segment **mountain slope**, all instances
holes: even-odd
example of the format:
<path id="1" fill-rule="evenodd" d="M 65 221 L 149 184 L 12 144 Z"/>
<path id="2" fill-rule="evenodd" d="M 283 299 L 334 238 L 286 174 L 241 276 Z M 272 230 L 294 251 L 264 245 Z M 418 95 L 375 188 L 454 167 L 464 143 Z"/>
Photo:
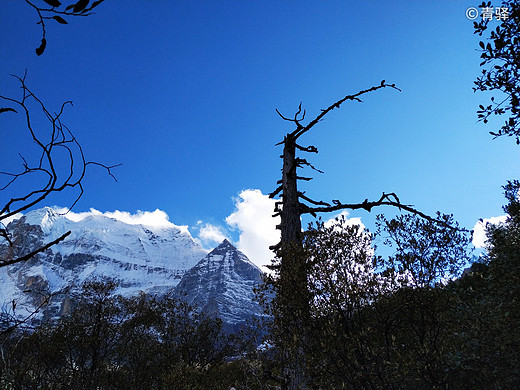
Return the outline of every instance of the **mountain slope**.
<path id="1" fill-rule="evenodd" d="M 253 288 L 262 282 L 262 271 L 228 241 L 224 240 L 221 244 L 200 261 L 183 276 L 175 291 L 179 296 L 184 297 L 188 303 L 197 305 L 210 314 L 222 318 L 227 324 L 237 324 L 243 322 L 245 319 L 261 315 L 261 308 L 254 298 Z"/>
<path id="2" fill-rule="evenodd" d="M 108 278 L 113 279 L 120 283 L 116 293 L 127 295 L 136 294 L 140 291 L 159 294 L 171 291 L 179 282 L 183 274 L 200 260 L 208 252 L 194 241 L 187 229 L 173 225 L 160 227 L 128 224 L 102 215 L 92 215 L 78 221 L 69 220 L 66 215 L 59 214 L 56 209 L 46 207 L 33 211 L 9 224 L 8 229 L 13 238 L 15 251 L 11 253 L 7 243 L 0 244 L 0 256 L 4 258 L 11 256 L 15 257 L 26 253 L 51 241 L 70 230 L 71 234 L 65 240 L 26 262 L 0 268 L 0 304 L 14 300 L 27 310 L 39 304 L 45 296 L 52 294 L 51 303 L 45 310 L 47 315 L 52 315 L 60 312 L 70 289 L 78 288 L 85 280 Z"/>

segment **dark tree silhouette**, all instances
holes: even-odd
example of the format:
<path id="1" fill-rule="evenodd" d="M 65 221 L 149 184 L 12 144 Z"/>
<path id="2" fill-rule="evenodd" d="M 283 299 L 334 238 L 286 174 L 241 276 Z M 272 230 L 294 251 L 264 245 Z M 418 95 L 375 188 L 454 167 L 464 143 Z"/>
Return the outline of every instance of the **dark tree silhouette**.
<path id="1" fill-rule="evenodd" d="M 300 217 L 305 214 L 317 215 L 322 212 L 331 212 L 346 209 L 364 209 L 368 211 L 377 206 L 393 206 L 417 215 L 427 220 L 452 228 L 442 220 L 437 220 L 417 210 L 410 205 L 402 204 L 395 193 L 383 193 L 378 200 L 370 201 L 366 199 L 359 203 L 343 203 L 338 200 L 333 200 L 329 203 L 321 200 L 314 200 L 298 190 L 298 180 L 308 181 L 312 178 L 297 175 L 297 168 L 308 167 L 317 171 L 307 160 L 296 156 L 296 151 L 311 153 L 318 153 L 315 146 L 303 146 L 298 143 L 299 138 L 310 130 L 331 111 L 346 101 L 354 101 L 361 102 L 362 95 L 388 87 L 400 91 L 394 84 L 387 84 L 384 79 L 379 85 L 348 95 L 332 104 L 305 125 L 301 123 L 305 120 L 305 110 L 302 111 L 301 103 L 294 117 L 290 118 L 278 113 L 283 120 L 293 123 L 296 129 L 285 135 L 284 140 L 276 145 L 283 145 L 283 155 L 282 179 L 278 182 L 279 187 L 270 194 L 270 199 L 280 195 L 281 201 L 276 202 L 275 216 L 281 216 L 281 222 L 278 227 L 281 232 L 281 242 L 270 248 L 276 251 L 278 262 L 271 267 L 278 272 L 278 279 L 276 283 L 275 314 L 275 326 L 283 331 L 280 339 L 283 345 L 288 339 L 290 343 L 280 346 L 284 366 L 283 372 L 282 389 L 293 390 L 306 388 L 309 381 L 305 367 L 305 336 L 309 313 L 309 295 L 307 281 L 306 259 L 303 253 Z"/>
<path id="2" fill-rule="evenodd" d="M 486 41 L 480 41 L 482 73 L 475 82 L 474 91 L 501 91 L 502 95 L 491 97 L 491 104 L 486 106 L 480 105 L 477 112 L 479 120 L 487 123 L 490 115 L 507 115 L 508 117 L 503 126 L 497 131 L 490 132 L 495 138 L 504 135 L 516 138 L 516 143 L 520 145 L 520 2 L 516 0 L 507 0 L 499 7 L 493 8 L 490 2 L 483 2 L 480 7 L 491 12 L 495 9 L 495 14 L 491 13 L 491 18 L 483 18 L 478 22 L 474 22 L 475 34 L 481 36 L 488 31 L 489 23 L 494 17 L 502 20 L 495 30 L 491 29 Z"/>
<path id="3" fill-rule="evenodd" d="M 33 189 L 19 194 L 17 189 L 9 194 L 10 199 L 0 206 L 0 234 L 9 244 L 12 250 L 13 244 L 9 233 L 3 222 L 13 216 L 41 203 L 51 195 L 72 188 L 76 188 L 80 190 L 70 208 L 74 206 L 83 194 L 83 182 L 88 166 L 94 165 L 102 167 L 114 178 L 111 169 L 121 164 L 108 166 L 100 163 L 86 160 L 82 147 L 70 129 L 63 123 L 61 118 L 67 105 L 73 105 L 70 101 L 63 103 L 57 113 L 53 113 L 28 87 L 26 83 L 26 74 L 22 78 L 15 76 L 21 84 L 22 96 L 18 98 L 13 98 L 0 95 L 0 99 L 8 103 L 10 107 L 1 107 L 0 112 L 4 115 L 20 114 L 24 117 L 27 129 L 33 142 L 40 151 L 39 157 L 27 158 L 20 154 L 23 169 L 16 173 L 0 171 L 0 191 L 9 191 L 17 182 L 25 182 L 34 183 Z M 15 256 L 13 250 L 6 258 L 0 259 L 0 267 L 26 260 L 43 251 L 66 238 L 71 232 L 67 232 L 55 240 L 24 255 Z M 47 131 L 38 128 L 33 119 L 35 109 L 41 112 L 49 122 L 49 127 Z M 37 183 L 43 183 L 40 187 Z"/>

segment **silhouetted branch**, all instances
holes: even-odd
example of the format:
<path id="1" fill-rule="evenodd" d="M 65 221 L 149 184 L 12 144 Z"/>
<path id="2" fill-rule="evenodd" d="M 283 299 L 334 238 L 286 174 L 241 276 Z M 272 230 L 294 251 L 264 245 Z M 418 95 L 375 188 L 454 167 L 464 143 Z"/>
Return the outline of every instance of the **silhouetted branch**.
<path id="1" fill-rule="evenodd" d="M 42 37 L 40 45 L 36 50 L 36 54 L 39 55 L 43 54 L 47 44 L 46 37 L 46 31 L 45 20 L 54 20 L 60 24 L 68 24 L 67 20 L 64 17 L 88 16 L 93 14 L 92 10 L 105 0 L 98 0 L 89 5 L 89 0 L 81 0 L 74 2 L 62 9 L 59 8 L 63 5 L 57 0 L 43 0 L 52 8 L 43 8 L 34 4 L 28 0 L 24 1 L 35 10 L 38 16 L 39 21 L 36 23 L 41 25 L 42 31 Z"/>
<path id="2" fill-rule="evenodd" d="M 337 200 L 332 201 L 333 205 L 322 201 L 315 201 L 305 196 L 302 192 L 298 192 L 298 197 L 318 207 L 311 207 L 299 202 L 300 215 L 308 213 L 315 216 L 319 212 L 331 212 L 346 209 L 364 209 L 370 212 L 373 207 L 382 206 L 392 206 L 415 214 L 422 217 L 427 220 L 441 224 L 453 229 L 455 227 L 446 224 L 439 220 L 425 214 L 417 210 L 410 205 L 402 204 L 395 193 L 384 193 L 379 200 L 369 202 L 367 198 L 362 203 L 344 204 Z M 379 85 L 360 91 L 354 94 L 347 95 L 324 109 L 312 120 L 305 127 L 301 123 L 305 116 L 305 110 L 302 116 L 302 103 L 299 104 L 298 110 L 293 118 L 286 117 L 276 110 L 280 117 L 285 120 L 296 124 L 296 129 L 284 136 L 284 140 L 276 145 L 289 144 L 295 149 L 306 152 L 318 153 L 318 149 L 314 146 L 303 147 L 295 143 L 297 139 L 308 131 L 316 124 L 322 120 L 324 116 L 334 109 L 340 107 L 346 100 L 361 102 L 360 96 L 383 88 L 389 87 L 401 91 L 395 84 L 388 84 L 384 79 Z M 324 173 L 313 166 L 305 159 L 287 155 L 284 148 L 284 155 L 280 156 L 285 161 L 290 161 L 287 165 L 289 170 L 284 174 L 289 175 L 295 172 L 296 167 L 308 166 L 312 169 L 322 173 Z M 281 192 L 283 197 L 284 185 L 280 185 L 274 192 L 270 194 L 270 198 L 273 198 Z M 308 177 L 295 176 L 292 180 L 301 180 L 308 181 L 312 179 Z M 468 230 L 455 228 L 459 230 Z M 278 184 L 282 183 L 281 179 Z"/>
<path id="3" fill-rule="evenodd" d="M 308 131 L 324 117 L 324 116 L 335 108 L 339 108 L 341 104 L 348 100 L 362 102 L 358 97 L 367 93 L 375 91 L 383 88 L 388 87 L 401 91 L 400 89 L 395 86 L 395 84 L 386 84 L 384 79 L 379 86 L 372 87 L 368 89 L 360 91 L 357 93 L 352 95 L 348 95 L 332 104 L 327 109 L 322 109 L 320 114 L 311 121 L 305 126 L 301 126 L 298 121 L 294 120 L 289 120 L 297 124 L 297 129 L 292 132 L 291 134 L 294 138 L 295 141 L 302 135 Z M 301 110 L 301 102 L 300 105 L 298 112 L 302 111 Z"/>
<path id="4" fill-rule="evenodd" d="M 282 191 L 283 187 L 281 184 L 276 190 L 269 194 L 269 198 L 273 198 Z"/>
<path id="5" fill-rule="evenodd" d="M 297 112 L 295 113 L 294 118 L 288 118 L 281 114 L 277 108 L 276 111 L 281 118 L 286 121 L 289 121 L 295 123 L 298 129 L 303 128 L 303 127 L 300 123 L 300 121 L 304 120 L 306 112 L 304 110 L 302 115 L 299 119 L 298 117 L 302 112 L 302 102 L 300 102 L 299 107 Z"/>
<path id="6" fill-rule="evenodd" d="M 16 318 L 15 313 L 16 302 L 14 299 L 12 303 L 12 308 L 13 314 L 2 313 L 2 322 L 10 323 L 12 324 L 5 328 L 0 330 L 0 335 L 5 335 L 21 327 L 21 325 L 27 324 L 30 320 L 33 317 L 45 306 L 48 304 L 53 294 L 44 296 L 44 297 L 36 308 L 23 318 L 21 319 Z"/>
<path id="7" fill-rule="evenodd" d="M 295 147 L 300 150 L 306 152 L 314 153 L 318 153 L 318 151 L 316 147 L 311 145 L 307 147 L 303 147 L 295 143 Z"/>
<path id="8" fill-rule="evenodd" d="M 323 174 L 324 172 L 316 168 L 305 159 L 297 158 L 296 157 L 295 162 L 299 167 L 306 166 L 310 167 L 311 169 L 315 171 Z"/>
<path id="9" fill-rule="evenodd" d="M 370 202 L 366 198 L 362 203 L 344 204 L 337 200 L 333 200 L 334 206 L 318 207 L 306 207 L 301 210 L 301 214 L 309 213 L 314 214 L 321 212 L 332 212 L 347 209 L 355 210 L 356 209 L 363 209 L 370 212 L 373 207 L 382 206 L 391 206 L 399 208 L 400 210 L 404 210 L 417 215 L 427 220 L 444 226 L 451 229 L 455 230 L 468 232 L 469 230 L 452 226 L 439 219 L 434 218 L 416 209 L 411 205 L 401 204 L 395 193 L 388 193 L 390 194 L 383 193 L 379 200 Z M 396 200 L 391 200 L 392 197 Z"/>
<path id="10" fill-rule="evenodd" d="M 0 179 L 7 178 L 6 183 L 0 186 L 0 191 L 8 190 L 18 181 L 26 182 L 31 178 L 39 183 L 35 188 L 24 193 L 14 193 L 6 203 L 0 206 L 0 224 L 4 225 L 2 221 L 39 204 L 51 194 L 63 191 L 69 188 L 78 188 L 79 192 L 69 209 L 73 208 L 83 194 L 83 187 L 82 183 L 89 165 L 95 165 L 104 168 L 115 181 L 112 169 L 122 164 L 108 165 L 86 160 L 82 147 L 69 128 L 62 122 L 61 117 L 67 105 L 73 105 L 70 101 L 63 103 L 57 113 L 50 112 L 45 105 L 28 87 L 25 82 L 26 74 L 22 77 L 14 76 L 21 83 L 22 95 L 19 99 L 4 96 L 0 98 L 19 107 L 19 113 L 24 116 L 25 126 L 33 142 L 41 153 L 30 162 L 20 154 L 22 161 L 22 169 L 18 172 L 10 172 L 0 171 Z M 36 107 L 50 123 L 49 131 L 45 132 L 38 127 L 32 119 L 35 114 L 31 111 Z M 8 240 L 11 245 L 7 230 L 4 229 Z M 14 109 L 3 112 L 5 113 L 13 111 L 18 112 Z M 17 134 L 23 134 L 19 130 Z"/>
<path id="11" fill-rule="evenodd" d="M 14 264 L 20 262 L 25 261 L 33 257 L 37 254 L 42 252 L 46 250 L 52 246 L 62 241 L 68 236 L 72 233 L 69 231 L 64 234 L 55 240 L 25 255 L 15 259 L 9 260 L 4 260 L 0 261 L 0 267 L 2 267 Z"/>
<path id="12" fill-rule="evenodd" d="M 304 195 L 306 193 L 302 192 L 298 192 L 298 196 L 308 202 L 315 205 L 320 206 L 325 206 L 330 207 L 332 206 L 328 203 L 323 201 L 316 201 Z"/>

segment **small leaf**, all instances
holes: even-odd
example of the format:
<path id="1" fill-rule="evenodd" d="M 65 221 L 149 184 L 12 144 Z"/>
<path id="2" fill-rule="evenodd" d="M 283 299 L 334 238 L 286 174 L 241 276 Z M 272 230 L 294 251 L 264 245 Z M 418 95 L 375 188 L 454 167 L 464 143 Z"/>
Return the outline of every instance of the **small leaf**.
<path id="1" fill-rule="evenodd" d="M 14 109 L 12 108 L 0 108 L 0 113 L 11 111 L 16 112 L 14 113 L 18 112 Z"/>
<path id="2" fill-rule="evenodd" d="M 94 8 L 103 2 L 105 0 L 98 0 L 93 3 L 92 4 L 90 8 L 92 9 Z"/>
<path id="3" fill-rule="evenodd" d="M 40 56 L 44 51 L 46 47 L 46 39 L 44 38 L 42 38 L 40 46 L 35 50 L 37 55 Z"/>
<path id="4" fill-rule="evenodd" d="M 483 41 L 480 41 L 479 44 L 482 49 L 486 48 L 485 47 L 485 45 Z"/>
<path id="5" fill-rule="evenodd" d="M 44 0 L 45 2 L 46 3 L 52 6 L 53 7 L 57 7 L 61 6 L 61 3 L 57 0 Z"/>
<path id="6" fill-rule="evenodd" d="M 77 13 L 85 9 L 87 6 L 89 2 L 89 0 L 80 0 L 74 5 L 73 12 L 76 13 Z"/>
<path id="7" fill-rule="evenodd" d="M 75 4 L 72 4 L 70 5 L 65 8 L 65 11 L 67 11 L 73 8 L 74 8 Z"/>
<path id="8" fill-rule="evenodd" d="M 60 16 L 59 15 L 55 15 L 54 17 L 53 15 L 53 19 L 55 19 L 58 23 L 63 24 L 68 24 L 67 21 Z"/>

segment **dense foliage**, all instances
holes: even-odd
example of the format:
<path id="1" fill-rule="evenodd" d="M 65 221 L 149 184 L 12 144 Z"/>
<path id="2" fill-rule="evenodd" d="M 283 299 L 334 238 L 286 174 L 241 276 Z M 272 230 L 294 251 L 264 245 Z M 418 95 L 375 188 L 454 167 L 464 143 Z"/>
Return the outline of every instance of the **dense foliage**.
<path id="1" fill-rule="evenodd" d="M 33 332 L 13 332 L 5 336 L 1 343 L 0 388 L 17 390 L 50 389 L 126 389 L 228 389 L 236 383 L 248 383 L 244 376 L 249 367 L 236 360 L 230 360 L 237 350 L 245 351 L 245 346 L 236 339 L 221 332 L 220 320 L 210 318 L 181 301 L 169 298 L 159 300 L 144 295 L 132 298 L 113 295 L 115 285 L 111 283 L 92 282 L 84 286 L 81 299 L 77 300 L 71 312 L 54 322 L 45 324 Z"/>
<path id="2" fill-rule="evenodd" d="M 283 329 L 284 322 L 273 323 L 271 336 L 275 345 L 291 346 L 290 333 L 300 332 L 307 343 L 305 360 L 310 379 L 309 388 L 326 389 L 467 389 L 481 388 L 514 389 L 520 385 L 519 357 L 520 343 L 520 240 L 520 219 L 519 182 L 511 182 L 504 186 L 508 203 L 505 209 L 509 216 L 505 223 L 487 226 L 488 244 L 487 253 L 475 261 L 470 250 L 470 234 L 460 229 L 448 228 L 447 224 L 456 227 L 451 216 L 438 215 L 441 225 L 413 215 L 401 215 L 393 219 L 378 216 L 377 240 L 392 246 L 392 255 L 380 256 L 374 248 L 374 237 L 360 227 L 348 223 L 342 216 L 330 225 L 320 222 L 309 227 L 304 236 L 310 315 L 301 328 Z M 279 288 L 276 277 L 270 279 L 271 290 Z M 270 310 L 280 310 L 275 305 Z"/>
<path id="3" fill-rule="evenodd" d="M 490 17 L 484 17 L 478 22 L 474 22 L 475 33 L 485 37 L 485 40 L 480 42 L 482 72 L 475 82 L 474 91 L 501 91 L 500 95 L 491 97 L 491 104 L 486 106 L 481 105 L 477 116 L 486 124 L 491 115 L 504 115 L 508 116 L 504 124 L 498 131 L 489 132 L 495 137 L 504 135 L 516 138 L 516 143 L 520 145 L 520 4 L 518 0 L 507 0 L 499 7 L 493 7 L 491 2 L 483 2 L 480 6 L 483 12 L 487 12 Z M 501 20 L 496 28 L 490 28 L 490 21 L 496 17 Z"/>
<path id="4" fill-rule="evenodd" d="M 309 389 L 460 389 L 479 388 L 514 389 L 520 385 L 520 334 L 520 182 L 514 181 L 505 186 L 508 218 L 503 224 L 487 226 L 487 252 L 461 275 L 461 271 L 471 260 L 468 234 L 412 215 L 401 215 L 391 220 L 379 215 L 377 237 L 341 217 L 331 224 L 319 222 L 311 226 L 304 235 L 303 245 L 308 284 L 309 315 L 299 328 L 284 329 L 284 322 L 271 323 L 268 341 L 259 348 L 257 334 L 226 335 L 221 330 L 221 323 L 179 300 L 170 298 L 158 299 L 144 295 L 128 298 L 112 294 L 116 286 L 110 282 L 92 282 L 86 285 L 68 314 L 53 322 L 49 322 L 30 332 L 19 329 L 3 336 L 1 342 L 0 389 L 231 389 L 276 389 L 283 377 L 280 350 L 271 346 L 281 344 L 290 349 L 296 333 L 301 332 L 306 341 L 306 369 L 310 377 Z M 263 290 L 264 303 L 271 313 L 278 309 L 270 298 L 277 287 L 276 277 L 270 277 L 270 290 Z M 394 248 L 390 255 L 380 256 L 374 248 L 374 237 Z M 438 215 L 440 219 L 454 225 L 450 216 Z"/>

